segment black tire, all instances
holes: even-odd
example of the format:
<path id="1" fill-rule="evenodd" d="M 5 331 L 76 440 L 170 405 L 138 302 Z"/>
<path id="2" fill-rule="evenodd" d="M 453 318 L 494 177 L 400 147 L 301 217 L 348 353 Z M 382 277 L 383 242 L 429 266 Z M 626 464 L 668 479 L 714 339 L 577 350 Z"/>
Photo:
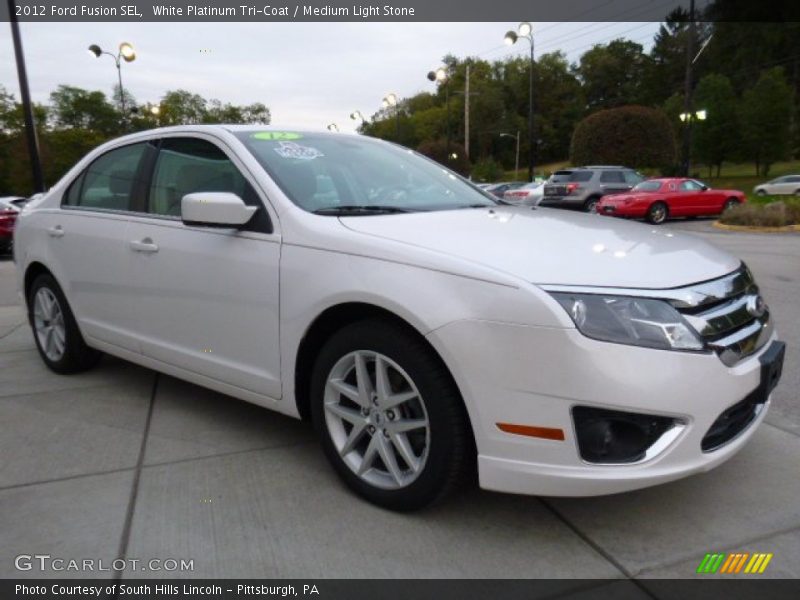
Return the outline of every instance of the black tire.
<path id="1" fill-rule="evenodd" d="M 668 216 L 669 212 L 667 205 L 661 201 L 656 201 L 648 209 L 646 219 L 650 224 L 661 224 L 665 222 Z"/>
<path id="2" fill-rule="evenodd" d="M 87 346 L 81 334 L 69 305 L 59 285 L 50 274 L 40 274 L 34 281 L 29 290 L 27 300 L 29 322 L 33 331 L 33 337 L 40 355 L 47 367 L 59 374 L 71 374 L 87 370 L 96 364 L 101 356 L 100 352 Z M 56 361 L 48 357 L 36 332 L 34 321 L 34 304 L 37 293 L 44 288 L 48 289 L 52 294 L 57 302 L 63 318 L 65 338 L 63 354 Z"/>
<path id="3" fill-rule="evenodd" d="M 313 422 L 321 441 L 324 452 L 339 476 L 353 491 L 373 504 L 396 511 L 410 511 L 419 509 L 441 500 L 474 476 L 476 452 L 468 417 L 460 394 L 448 371 L 434 352 L 419 336 L 402 325 L 381 319 L 370 319 L 351 324 L 336 332 L 324 345 L 315 363 L 311 379 L 311 410 Z M 415 479 L 403 487 L 396 489 L 385 489 L 364 480 L 352 470 L 338 452 L 326 421 L 325 394 L 328 377 L 339 361 L 356 351 L 377 352 L 393 361 L 402 368 L 419 391 L 429 423 L 427 458 Z M 364 439 L 367 443 L 373 435 L 383 435 L 377 431 Z"/>
<path id="4" fill-rule="evenodd" d="M 591 196 L 584 202 L 583 211 L 589 213 L 596 213 L 596 206 L 598 202 L 602 199 L 598 196 Z"/>
<path id="5" fill-rule="evenodd" d="M 734 198 L 730 198 L 728 199 L 727 199 L 723 206 L 723 212 L 726 212 L 731 209 L 739 205 L 739 201 Z"/>
<path id="6" fill-rule="evenodd" d="M 757 195 L 763 197 L 767 195 L 766 191 L 763 189 L 759 189 L 756 193 Z"/>

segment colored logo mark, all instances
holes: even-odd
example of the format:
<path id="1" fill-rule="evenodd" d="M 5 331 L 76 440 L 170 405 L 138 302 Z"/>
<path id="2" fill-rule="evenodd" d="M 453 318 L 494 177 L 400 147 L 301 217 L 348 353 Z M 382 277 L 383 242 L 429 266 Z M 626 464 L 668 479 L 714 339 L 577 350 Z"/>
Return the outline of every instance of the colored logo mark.
<path id="1" fill-rule="evenodd" d="M 303 135 L 293 132 L 271 131 L 267 131 L 263 132 L 258 132 L 251 135 L 253 139 L 268 141 L 293 140 L 301 139 Z"/>
<path id="2" fill-rule="evenodd" d="M 717 573 L 724 574 L 759 574 L 764 573 L 774 553 L 707 553 L 696 570 L 697 574 L 713 574 Z"/>

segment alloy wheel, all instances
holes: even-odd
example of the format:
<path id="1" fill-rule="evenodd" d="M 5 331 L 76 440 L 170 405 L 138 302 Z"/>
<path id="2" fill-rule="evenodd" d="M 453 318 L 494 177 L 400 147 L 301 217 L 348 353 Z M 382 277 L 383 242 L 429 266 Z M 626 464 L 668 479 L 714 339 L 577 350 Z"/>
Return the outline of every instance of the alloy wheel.
<path id="1" fill-rule="evenodd" d="M 414 482 L 424 469 L 430 446 L 430 424 L 424 401 L 412 379 L 399 365 L 385 355 L 372 351 L 360 350 L 346 354 L 333 367 L 327 378 L 324 395 L 324 414 L 327 430 L 336 450 L 343 461 L 360 479 L 373 486 L 389 490 L 403 488 Z"/>
<path id="2" fill-rule="evenodd" d="M 35 296 L 33 311 L 34 328 L 41 348 L 49 360 L 56 362 L 63 357 L 66 346 L 66 330 L 63 313 L 56 297 L 48 287 L 42 287 L 37 292 Z"/>

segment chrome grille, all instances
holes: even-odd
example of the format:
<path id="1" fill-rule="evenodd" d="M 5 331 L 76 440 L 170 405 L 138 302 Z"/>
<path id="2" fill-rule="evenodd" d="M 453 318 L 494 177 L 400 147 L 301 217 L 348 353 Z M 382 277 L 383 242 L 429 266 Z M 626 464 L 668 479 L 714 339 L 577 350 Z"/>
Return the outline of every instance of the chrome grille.
<path id="1" fill-rule="evenodd" d="M 769 311 L 764 304 L 751 274 L 744 265 L 738 271 L 719 279 L 671 291 L 666 299 L 673 305 L 727 366 L 731 366 L 760 349 L 769 339 L 772 333 L 772 324 Z"/>

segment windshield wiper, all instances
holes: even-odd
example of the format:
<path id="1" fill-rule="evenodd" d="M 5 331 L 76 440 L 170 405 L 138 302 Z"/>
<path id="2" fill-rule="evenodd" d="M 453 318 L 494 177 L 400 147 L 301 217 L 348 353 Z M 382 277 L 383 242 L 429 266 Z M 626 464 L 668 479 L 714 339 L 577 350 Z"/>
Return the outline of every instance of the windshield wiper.
<path id="1" fill-rule="evenodd" d="M 361 213 L 362 214 L 379 214 L 408 213 L 413 211 L 395 206 L 381 205 L 341 205 L 337 206 L 330 206 L 317 209 L 313 211 L 314 214 L 327 215 L 348 215 Z"/>

